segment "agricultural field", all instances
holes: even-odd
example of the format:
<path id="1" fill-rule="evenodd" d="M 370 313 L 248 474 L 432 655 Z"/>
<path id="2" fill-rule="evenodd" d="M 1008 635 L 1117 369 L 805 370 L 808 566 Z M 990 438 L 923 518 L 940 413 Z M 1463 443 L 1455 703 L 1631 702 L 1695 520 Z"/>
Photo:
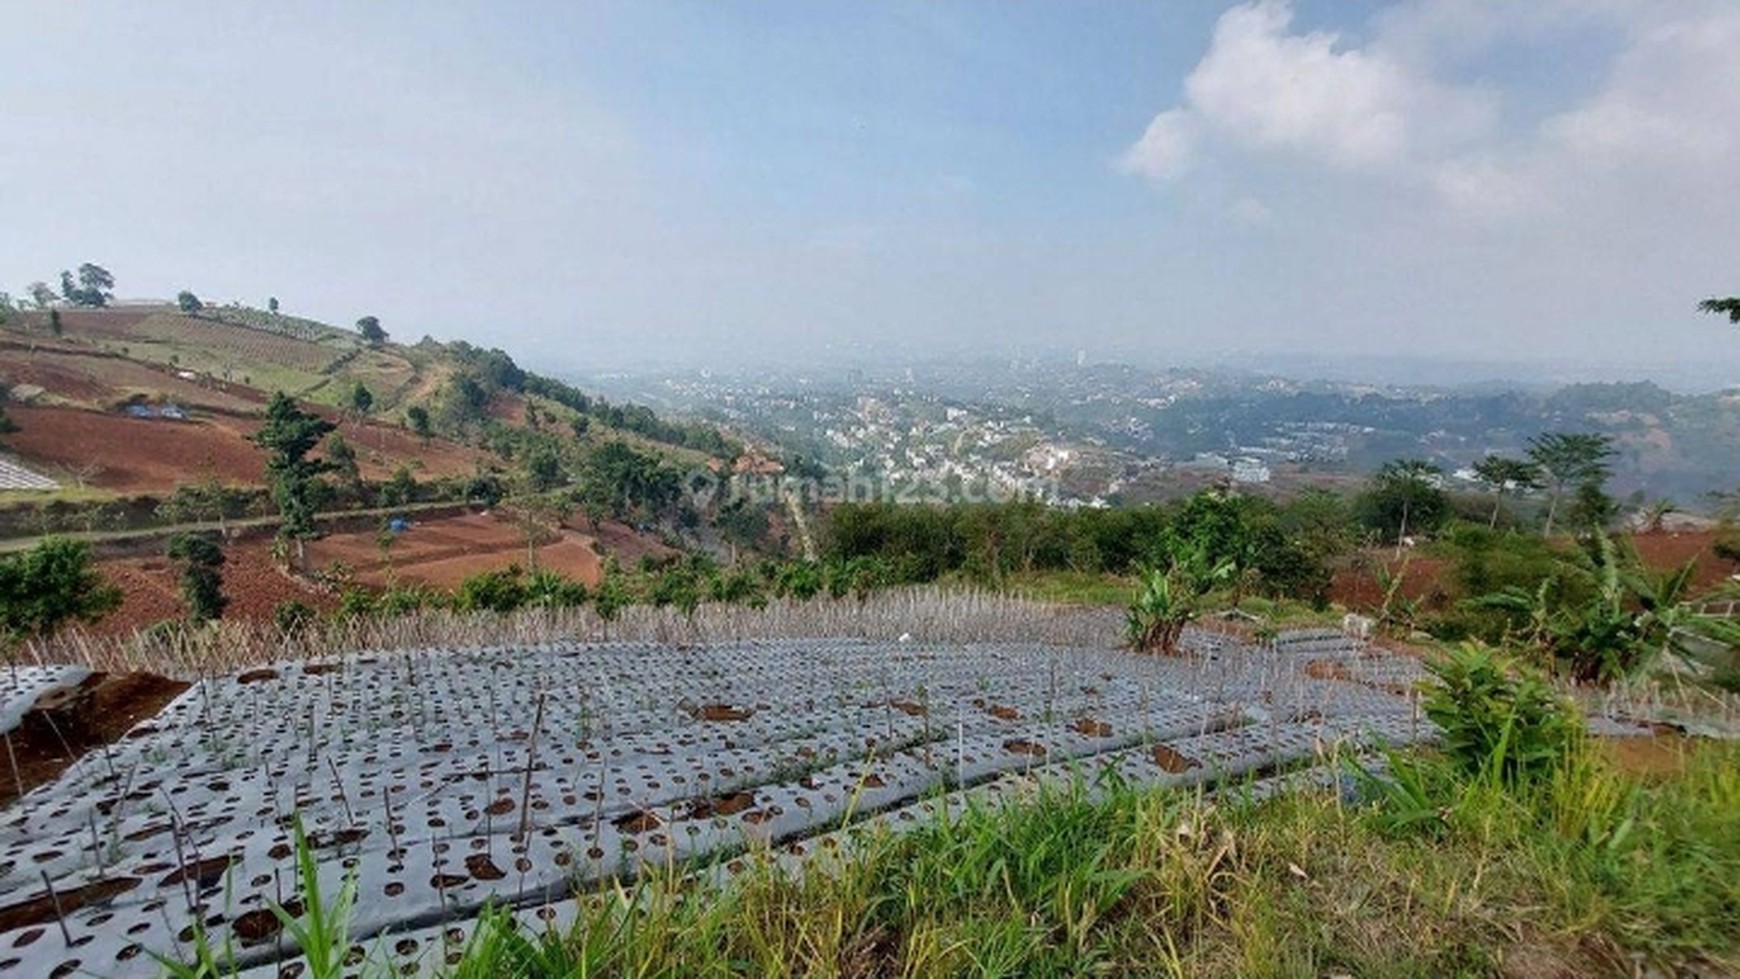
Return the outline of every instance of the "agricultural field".
<path id="1" fill-rule="evenodd" d="M 258 485 L 263 479 L 264 453 L 248 439 L 260 427 L 257 417 L 220 413 L 198 414 L 186 421 L 133 418 L 121 413 L 57 407 L 17 405 L 7 408 L 20 430 L 7 436 L 8 446 L 25 464 L 66 484 L 73 482 L 70 474 L 79 474 L 91 486 L 119 493 L 168 493 L 186 482 L 211 476 L 236 485 Z M 469 474 L 485 456 L 484 452 L 437 438 L 426 443 L 396 426 L 346 419 L 337 430 L 357 450 L 359 471 L 366 480 L 387 480 L 401 464 L 411 467 L 419 480 Z"/>
<path id="2" fill-rule="evenodd" d="M 328 899 L 355 887 L 349 937 L 361 955 L 406 974 L 436 975 L 457 955 L 485 904 L 503 905 L 531 924 L 566 921 L 573 894 L 677 864 L 707 878 L 730 877 L 765 855 L 798 869 L 823 855 L 849 852 L 868 832 L 898 832 L 1044 784 L 1230 785 L 1296 772 L 1331 753 L 1411 743 L 1432 735 L 1411 693 L 1418 663 L 1326 632 L 1294 632 L 1260 648 L 1200 630 L 1187 636 L 1191 657 L 1150 657 L 1063 644 L 850 640 L 747 640 L 694 644 L 560 640 L 509 646 L 367 652 L 337 659 L 274 663 L 196 682 L 159 713 L 6 808 L 0 828 L 0 973 L 44 976 L 152 974 L 152 955 L 190 962 L 198 947 L 230 948 L 247 976 L 297 975 L 296 950 L 270 907 L 307 908 L 309 881 Z"/>
<path id="3" fill-rule="evenodd" d="M 236 309 L 224 308 L 202 317 L 184 316 L 172 308 L 62 311 L 63 336 L 47 337 L 39 314 L 21 314 L 17 328 L 8 331 L 21 350 L 0 355 L 0 361 L 13 383 L 31 382 L 31 372 L 46 372 L 39 385 L 74 404 L 107 407 L 105 402 L 134 393 L 154 393 L 184 403 L 229 410 L 255 410 L 264 398 L 259 392 L 282 390 L 325 404 L 339 405 L 358 380 L 376 392 L 383 410 L 397 403 L 395 396 L 416 386 L 418 367 L 397 352 L 366 349 L 353 334 L 285 318 L 286 329 L 271 329 L 271 314 L 259 313 L 257 326 L 219 320 L 240 318 Z M 180 370 L 202 376 L 197 382 L 175 377 Z M 173 390 L 178 379 L 185 390 Z"/>
<path id="4" fill-rule="evenodd" d="M 43 346 L 34 348 L 11 345 L 0 348 L 0 371 L 10 385 L 40 389 L 41 393 L 30 401 L 107 411 L 136 396 L 152 401 L 170 401 L 185 407 L 232 412 L 257 412 L 265 399 L 256 391 L 239 384 L 184 379 L 165 364 L 152 364 L 74 347 Z"/>
<path id="5" fill-rule="evenodd" d="M 391 548 L 383 553 L 378 532 L 331 534 L 309 545 L 309 557 L 314 567 L 328 567 L 340 562 L 353 570 L 358 581 L 376 587 L 417 584 L 448 590 L 457 588 L 467 577 L 514 563 L 529 564 L 524 536 L 509 522 L 483 513 L 412 521 L 410 529 L 392 538 Z M 595 587 L 602 574 L 602 561 L 589 536 L 563 529 L 551 539 L 540 540 L 536 549 L 538 566 Z"/>

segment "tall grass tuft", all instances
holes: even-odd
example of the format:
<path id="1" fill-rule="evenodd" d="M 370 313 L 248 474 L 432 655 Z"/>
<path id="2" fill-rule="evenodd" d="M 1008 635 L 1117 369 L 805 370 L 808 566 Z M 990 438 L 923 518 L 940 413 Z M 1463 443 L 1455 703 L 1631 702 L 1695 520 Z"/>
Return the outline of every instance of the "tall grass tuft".
<path id="1" fill-rule="evenodd" d="M 218 621 L 196 629 L 143 630 L 128 636 L 100 637 L 75 629 L 29 643 L 20 662 L 75 663 L 106 671 L 149 671 L 192 677 L 227 673 L 273 661 L 329 658 L 362 650 L 528 644 L 565 640 L 608 641 L 698 642 L 826 636 L 894 639 L 904 635 L 931 642 L 1039 642 L 1076 646 L 1111 646 L 1120 631 L 1115 611 L 1061 607 L 985 591 L 932 587 L 877 591 L 862 597 L 771 600 L 763 608 L 703 602 L 690 615 L 675 607 L 631 606 L 613 610 L 613 618 L 603 618 L 592 607 L 524 609 L 503 613 L 419 609 L 392 616 L 359 616 L 292 622 L 287 629 L 270 622 Z"/>

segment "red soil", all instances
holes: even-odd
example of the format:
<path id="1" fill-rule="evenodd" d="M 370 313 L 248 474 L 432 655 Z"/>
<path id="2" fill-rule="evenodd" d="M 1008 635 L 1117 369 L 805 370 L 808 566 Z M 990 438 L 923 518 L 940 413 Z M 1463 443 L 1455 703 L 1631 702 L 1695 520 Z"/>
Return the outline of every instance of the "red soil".
<path id="1" fill-rule="evenodd" d="M 94 673 L 74 692 L 63 699 L 63 706 L 53 711 L 27 710 L 17 729 L 10 733 L 10 751 L 0 752 L 0 806 L 17 798 L 20 784 L 26 792 L 57 777 L 87 751 L 121 739 L 137 722 L 157 714 L 190 684 L 144 673 L 114 674 Z M 44 705 L 56 695 L 48 695 L 37 702 Z"/>
<path id="2" fill-rule="evenodd" d="M 226 562 L 223 568 L 223 592 L 229 600 L 224 617 L 269 621 L 279 604 L 293 600 L 327 612 L 337 606 L 337 597 L 290 577 L 272 561 L 270 539 L 255 539 L 229 543 L 225 548 Z M 166 557 L 112 558 L 98 562 L 101 572 L 124 593 L 122 605 L 89 628 L 92 633 L 107 635 L 124 634 L 163 620 L 183 617 L 187 611 L 180 595 L 177 572 Z"/>
<path id="3" fill-rule="evenodd" d="M 1713 530 L 1634 534 L 1630 539 L 1644 563 L 1657 571 L 1681 567 L 1689 560 L 1697 563 L 1691 592 L 1695 595 L 1718 586 L 1740 571 L 1740 564 L 1718 556 L 1713 549 L 1717 535 Z M 1400 594 L 1430 608 L 1444 606 L 1456 596 L 1458 587 L 1452 577 L 1454 570 L 1446 559 L 1404 551 L 1401 558 L 1396 558 L 1393 548 L 1367 553 L 1373 561 L 1389 569 L 1391 574 L 1403 574 Z M 1333 601 L 1352 609 L 1367 610 L 1380 606 L 1384 595 L 1373 570 L 1343 570 L 1335 576 L 1332 594 Z"/>
<path id="4" fill-rule="evenodd" d="M 310 566 L 320 569 L 341 561 L 353 569 L 359 582 L 379 587 L 385 586 L 393 575 L 400 584 L 416 583 L 449 590 L 471 575 L 517 563 L 526 566 L 527 550 L 524 537 L 512 523 L 484 513 L 424 521 L 412 521 L 411 529 L 395 538 L 390 551 L 390 565 L 383 557 L 375 532 L 334 534 L 309 545 Z M 536 549 L 538 565 L 593 586 L 601 579 L 601 560 L 590 538 L 564 530 L 555 538 L 540 544 Z"/>
<path id="5" fill-rule="evenodd" d="M 187 421 L 133 418 L 123 414 L 54 407 L 11 406 L 7 411 L 21 430 L 7 437 L 8 444 L 26 464 L 66 483 L 66 469 L 81 469 L 94 463 L 99 469 L 89 480 L 90 485 L 124 494 L 172 492 L 177 486 L 214 474 L 228 484 L 259 485 L 263 480 L 264 452 L 247 439 L 260 427 L 259 418 L 217 412 L 205 413 Z M 418 479 L 470 474 L 484 457 L 481 451 L 436 438 L 426 444 L 404 429 L 382 423 L 342 421 L 338 430 L 357 452 L 360 473 L 368 480 L 387 480 L 400 465 L 410 465 Z"/>
<path id="6" fill-rule="evenodd" d="M 65 482 L 64 468 L 80 469 L 93 464 L 99 467 L 89 484 L 121 493 L 170 492 L 178 485 L 194 481 L 209 472 L 230 483 L 258 484 L 262 478 L 264 454 L 243 437 L 237 420 L 201 419 L 182 421 L 136 419 L 123 415 L 73 409 L 18 406 L 8 409 L 20 431 L 7 437 L 10 445 L 25 463 Z"/>
<path id="7" fill-rule="evenodd" d="M 0 346 L 0 372 L 14 383 L 36 384 L 61 401 L 104 410 L 142 392 L 187 406 L 222 411 L 250 411 L 265 403 L 266 395 L 242 384 L 184 379 L 170 366 L 133 361 L 84 348 L 23 345 L 11 340 Z"/>

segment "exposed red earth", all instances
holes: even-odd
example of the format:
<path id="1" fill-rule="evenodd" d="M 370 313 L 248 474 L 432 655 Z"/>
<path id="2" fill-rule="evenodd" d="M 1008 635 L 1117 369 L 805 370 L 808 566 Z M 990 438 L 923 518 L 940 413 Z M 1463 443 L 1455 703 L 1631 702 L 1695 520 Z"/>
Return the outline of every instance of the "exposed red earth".
<path id="1" fill-rule="evenodd" d="M 133 418 L 118 412 L 19 405 L 7 409 L 20 430 L 8 436 L 8 445 L 27 465 L 65 483 L 71 472 L 85 472 L 88 485 L 121 493 L 171 493 L 177 486 L 212 476 L 231 484 L 258 485 L 263 481 L 264 453 L 248 439 L 259 428 L 258 418 L 213 412 L 197 414 L 187 421 Z M 437 439 L 426 443 L 400 427 L 344 420 L 337 431 L 356 449 L 359 470 L 364 479 L 387 480 L 400 465 L 410 466 L 419 480 L 472 473 L 485 456 L 478 450 Z"/>
<path id="2" fill-rule="evenodd" d="M 1679 531 L 1635 534 L 1628 538 L 1645 565 L 1657 570 L 1673 569 L 1695 560 L 1696 564 L 1692 588 L 1694 594 L 1712 589 L 1740 571 L 1740 564 L 1717 555 L 1713 549 L 1718 535 L 1713 531 Z M 1399 558 L 1391 548 L 1373 553 L 1390 574 L 1402 574 L 1401 595 L 1431 607 L 1452 600 L 1457 594 L 1457 583 L 1448 577 L 1453 571 L 1446 559 L 1404 550 Z M 1353 570 L 1339 571 L 1334 580 L 1332 600 L 1351 609 L 1368 610 L 1378 607 L 1383 601 L 1383 590 L 1373 569 Z"/>

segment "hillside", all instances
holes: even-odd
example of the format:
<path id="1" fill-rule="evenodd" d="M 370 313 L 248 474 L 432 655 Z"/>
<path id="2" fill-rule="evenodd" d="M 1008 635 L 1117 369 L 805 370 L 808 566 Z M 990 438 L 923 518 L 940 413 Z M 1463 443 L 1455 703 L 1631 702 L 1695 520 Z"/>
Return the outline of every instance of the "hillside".
<path id="1" fill-rule="evenodd" d="M 368 342 L 355 331 L 241 306 L 208 307 L 191 316 L 172 306 L 13 312 L 0 327 L 0 399 L 15 430 L 0 437 L 0 456 L 12 478 L 0 487 L 0 547 L 52 532 L 89 533 L 128 597 L 108 627 L 130 629 L 176 613 L 176 582 L 161 541 L 174 526 L 225 524 L 233 539 L 227 576 L 237 593 L 234 613 L 254 617 L 289 599 L 329 605 L 331 595 L 277 571 L 269 550 L 274 509 L 264 486 L 264 452 L 252 442 L 273 392 L 283 391 L 337 426 L 317 454 L 339 463 L 323 487 L 329 531 L 310 551 L 310 571 L 375 587 L 401 583 L 451 588 L 467 575 L 528 560 L 526 529 L 495 504 L 530 493 L 558 501 L 534 537 L 537 562 L 582 581 L 595 584 L 606 557 L 628 564 L 717 540 L 683 492 L 685 474 L 726 468 L 736 449 L 714 429 L 664 419 L 643 408 L 595 399 L 560 381 L 523 370 L 504 353 L 467 344 Z M 385 510 L 393 505 L 412 518 L 410 529 L 386 556 L 377 541 Z M 27 489 L 37 476 L 54 481 L 55 489 Z"/>

